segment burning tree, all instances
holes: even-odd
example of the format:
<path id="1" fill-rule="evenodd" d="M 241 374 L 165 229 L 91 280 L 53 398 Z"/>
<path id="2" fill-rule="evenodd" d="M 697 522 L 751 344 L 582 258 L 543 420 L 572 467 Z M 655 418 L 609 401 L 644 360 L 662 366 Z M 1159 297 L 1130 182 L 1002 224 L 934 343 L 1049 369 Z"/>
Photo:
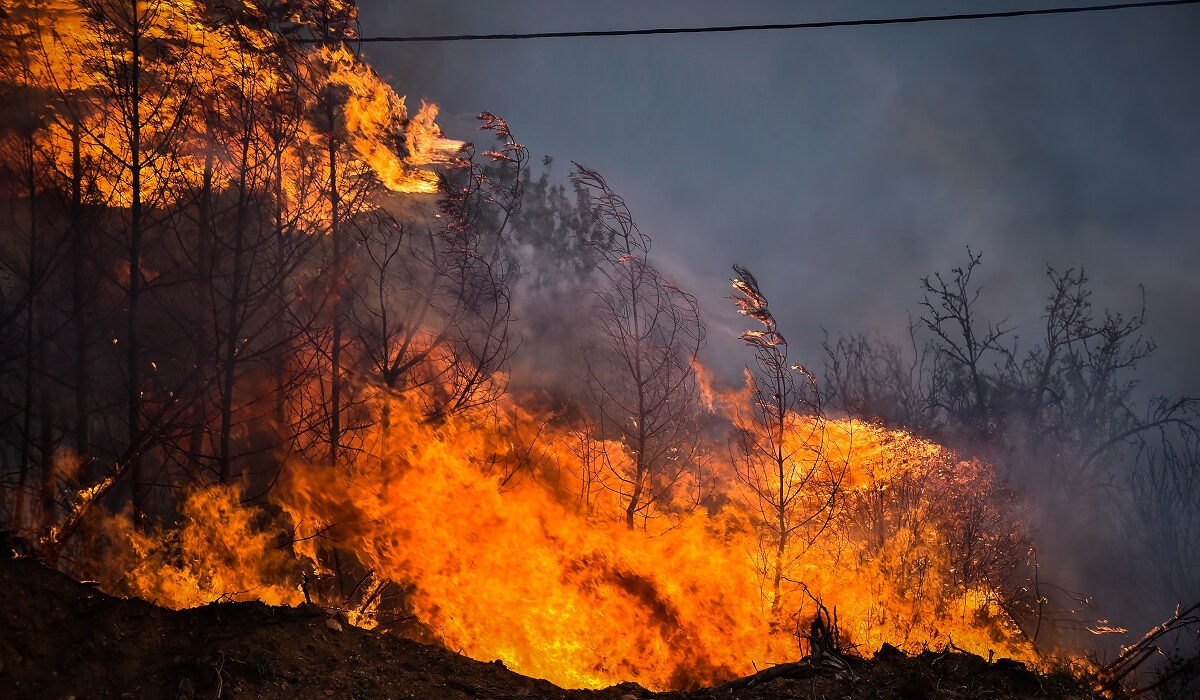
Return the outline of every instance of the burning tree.
<path id="1" fill-rule="evenodd" d="M 485 155 L 493 164 L 502 163 L 501 172 L 490 172 L 476 160 L 474 147 L 468 144 L 457 157 L 457 166 L 442 184 L 443 196 L 435 222 L 411 220 L 415 213 L 376 211 L 357 237 L 353 275 L 355 300 L 350 311 L 358 363 L 365 378 L 381 387 L 388 398 L 410 393 L 425 406 L 427 419 L 434 422 L 494 401 L 504 389 L 502 370 L 511 353 L 510 322 L 511 298 L 510 281 L 516 272 L 508 253 L 506 230 L 510 218 L 521 202 L 520 177 L 528 154 L 513 139 L 502 119 L 485 113 L 481 128 L 503 140 L 499 150 L 488 150 Z M 380 407 L 385 443 L 390 431 L 390 402 L 386 397 Z"/>
<path id="2" fill-rule="evenodd" d="M 423 168 L 445 162 L 458 145 L 437 137 L 433 109 L 410 120 L 401 98 L 341 44 L 353 35 L 354 3 L 249 3 L 239 6 L 91 0 L 59 3 L 18 2 L 4 8 L 0 79 L 12 106 L 3 124 L 5 191 L 14 200 L 4 224 L 1 329 L 22 370 L 4 378 L 3 404 L 22 416 L 3 430 L 16 454 L 4 454 L 18 485 L 5 496 L 26 536 L 38 528 L 57 545 L 75 530 L 55 522 L 65 507 L 70 524 L 117 483 L 127 483 L 136 514 L 166 513 L 179 485 L 260 477 L 299 446 L 312 445 L 317 422 L 327 448 L 332 418 L 325 402 L 305 402 L 313 386 L 330 386 L 342 373 L 331 372 L 334 328 L 345 313 L 332 249 L 362 214 L 381 207 L 382 190 L 435 193 L 438 175 Z M 40 481 L 40 525 L 26 515 L 36 481 Z M 124 396 L 119 416 L 112 397 Z"/>
<path id="3" fill-rule="evenodd" d="M 475 149 L 469 143 L 460 155 L 457 182 L 443 181 L 440 209 L 445 225 L 440 234 L 444 247 L 440 264 L 448 281 L 447 302 L 443 307 L 445 348 L 441 358 L 444 370 L 430 414 L 435 419 L 495 401 L 505 390 L 501 373 L 512 354 L 511 335 L 512 284 L 517 274 L 517 265 L 512 256 L 507 232 L 511 219 L 521 206 L 524 174 L 528 157 L 528 150 L 515 141 L 505 120 L 487 112 L 480 114 L 481 130 L 494 135 L 500 146 L 482 153 L 492 164 L 491 172 L 475 160 Z"/>
<path id="4" fill-rule="evenodd" d="M 741 336 L 754 353 L 743 403 L 702 413 L 698 356 L 706 337 L 696 298 L 672 284 L 650 260 L 651 243 L 603 177 L 580 165 L 574 174 L 575 196 L 529 175 L 528 154 L 497 116 L 480 115 L 494 143 L 475 151 L 442 136 L 431 104 L 414 114 L 353 49 L 358 15 L 348 0 L 258 0 L 240 3 L 29 1 L 1 13 L 0 78 L 9 109 L 0 114 L 4 211 L 0 213 L 0 486 L 4 523 L 61 566 L 178 608 L 228 598 L 315 602 L 350 610 L 356 624 L 385 623 L 380 600 L 409 616 L 412 628 L 454 647 L 572 685 L 600 686 L 627 679 L 666 689 L 719 681 L 773 657 L 779 624 L 805 590 L 837 613 L 838 625 L 853 643 L 889 641 L 911 650 L 948 641 L 980 653 L 994 646 L 1029 660 L 1014 631 L 978 614 L 1014 600 L 1005 582 L 1024 550 L 1012 500 L 985 462 L 960 458 L 922 438 L 828 413 L 813 376 L 793 360 L 755 277 L 736 267 L 735 302 L 758 325 Z M 585 366 L 552 360 L 540 335 L 525 363 L 532 398 L 507 383 L 517 319 L 538 314 L 543 333 L 559 333 L 559 351 L 589 337 Z M 1051 354 L 1053 366 L 1098 367 L 1106 357 L 1101 337 L 1128 338 L 1126 324 L 1105 324 L 1093 337 L 1075 326 Z M 900 406 L 910 415 L 947 420 L 930 391 Z M 1041 390 L 1073 406 L 1107 380 Z M 703 466 L 732 485 L 695 507 L 707 478 Z M 727 420 L 736 429 L 728 454 L 705 439 Z M 988 402 L 1013 395 L 978 363 Z M 590 315 L 563 301 L 594 287 Z M 1148 493 L 1175 487 L 1165 475 L 1143 485 Z M 963 295 L 953 278 L 928 294 Z M 904 374 L 894 362 L 869 385 Z M 1163 464 L 1194 463 L 1194 446 Z M 520 262 L 539 267 L 519 285 Z M 605 507 L 619 517 L 590 518 Z"/>
<path id="5" fill-rule="evenodd" d="M 206 90 L 199 95 L 195 118 L 191 120 L 188 141 L 202 171 L 187 193 L 194 224 L 176 232 L 178 265 L 188 276 L 186 290 L 199 304 L 176 303 L 185 308 L 198 306 L 186 329 L 198 367 L 203 367 L 204 380 L 197 383 L 187 440 L 179 460 L 194 480 L 203 481 L 211 471 L 223 485 L 233 482 L 236 467 L 249 468 L 247 456 L 258 457 L 271 451 L 276 433 L 270 426 L 270 404 L 277 391 L 252 380 L 279 358 L 279 346 L 289 344 L 288 333 L 283 328 L 289 281 L 311 251 L 315 235 L 289 235 L 282 169 L 289 155 L 296 154 L 300 115 L 297 99 L 279 95 L 296 82 L 283 56 L 264 50 L 274 46 L 274 35 L 266 30 L 251 31 L 232 23 L 218 27 L 211 35 L 217 37 L 197 65 Z M 296 175 L 290 184 L 298 191 L 310 185 L 313 178 Z M 285 372 L 286 362 L 272 368 Z"/>
<path id="6" fill-rule="evenodd" d="M 655 509 L 669 504 L 679 484 L 699 488 L 700 432 L 699 389 L 693 367 L 706 335 L 696 298 L 667 281 L 648 260 L 652 241 L 638 229 L 623 199 L 595 172 L 577 163 L 573 180 L 590 191 L 596 223 L 605 228 L 611 243 L 598 249 L 602 286 L 597 292 L 596 318 L 605 345 L 585 354 L 591 394 L 595 402 L 601 435 L 622 441 L 628 459 L 617 459 L 605 452 L 604 467 L 609 480 L 601 482 L 618 494 L 627 527 L 633 528 L 637 519 L 653 516 Z"/>
<path id="7" fill-rule="evenodd" d="M 771 608 L 778 614 L 783 596 L 782 584 L 804 550 L 820 536 L 832 519 L 846 467 L 826 445 L 829 426 L 821 414 L 820 394 L 814 377 L 800 364 L 788 362 L 788 343 L 782 335 L 754 276 L 745 268 L 735 265 L 732 283 L 736 293 L 731 297 L 741 314 L 757 321 L 763 328 L 744 331 L 740 337 L 755 353 L 755 368 L 746 367 L 750 404 L 749 414 L 735 416 L 734 458 L 738 479 L 749 492 L 763 527 L 759 555 L 761 570 L 771 582 Z"/>
<path id="8" fill-rule="evenodd" d="M 46 338 L 49 326 L 46 317 L 45 287 L 58 244 L 47 234 L 41 211 L 43 204 L 38 192 L 44 187 L 47 174 L 43 155 L 48 137 L 46 126 L 52 112 L 44 62 L 38 60 L 39 23 L 56 19 L 43 13 L 5 13 L 0 19 L 0 31 L 5 36 L 0 46 L 0 76 L 6 108 L 0 116 L 0 186 L 9 202 L 7 226 L 12 235 L 0 245 L 0 309 L 0 331 L 6 334 L 6 351 L 0 360 L 8 379 L 3 386 L 7 396 L 20 396 L 5 407 L 3 437 L 17 444 L 17 486 L 12 511 L 13 523 L 19 528 L 27 522 L 26 487 L 33 476 L 36 449 L 44 476 L 41 491 L 44 512 L 49 495 L 49 514 L 53 515 L 51 448 L 47 443 L 51 418 L 48 397 Z M 40 428 L 35 436 L 35 418 Z"/>
<path id="9" fill-rule="evenodd" d="M 192 99 L 196 84 L 191 53 L 199 44 L 188 32 L 196 18 L 191 3 L 139 2 L 132 0 L 99 0 L 83 3 L 87 29 L 94 44 L 80 53 L 92 60 L 91 68 L 99 77 L 94 87 L 105 122 L 84 122 L 87 136 L 117 167 L 113 188 L 118 201 L 129 208 L 119 236 L 127 259 L 125 275 L 125 325 L 117 335 L 124 350 L 128 445 L 137 445 L 145 439 L 147 410 L 155 393 L 147 371 L 144 307 L 150 283 L 143 263 L 156 241 L 148 235 L 162 230 L 151 223 L 164 220 L 164 210 L 173 203 L 173 187 L 180 179 L 179 142 L 193 106 Z M 148 488 L 141 449 L 133 449 L 127 460 L 135 516 L 143 518 L 147 509 Z"/>

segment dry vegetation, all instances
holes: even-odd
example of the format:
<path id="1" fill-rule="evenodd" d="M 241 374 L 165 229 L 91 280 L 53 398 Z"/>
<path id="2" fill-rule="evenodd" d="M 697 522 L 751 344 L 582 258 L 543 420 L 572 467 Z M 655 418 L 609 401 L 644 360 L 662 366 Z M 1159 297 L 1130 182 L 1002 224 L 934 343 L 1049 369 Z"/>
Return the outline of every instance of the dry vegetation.
<path id="1" fill-rule="evenodd" d="M 1136 402 L 1136 367 L 1154 348 L 1142 334 L 1145 313 L 1094 312 L 1083 272 L 1050 270 L 1044 338 L 1019 348 L 1008 327 L 981 318 L 973 275 L 982 258 L 924 281 L 925 300 L 908 349 L 860 337 L 830 341 L 825 375 L 792 356 L 758 279 L 735 265 L 734 300 L 746 319 L 746 382 L 733 387 L 716 380 L 700 359 L 707 332 L 697 298 L 668 278 L 625 202 L 600 174 L 577 164 L 569 186 L 531 172 L 529 153 L 499 116 L 480 114 L 480 146 L 445 138 L 430 103 L 415 111 L 356 53 L 357 7 L 350 1 L 23 0 L 0 5 L 0 522 L 21 547 L 61 570 L 98 580 L 107 592 L 153 600 L 178 614 L 85 592 L 23 561 L 5 565 L 6 606 L 28 604 L 41 613 L 9 616 L 3 674 L 65 693 L 82 677 L 87 692 L 217 693 L 291 691 L 458 693 L 568 693 L 397 638 L 326 627 L 324 609 L 353 626 L 393 632 L 580 689 L 626 681 L 665 691 L 711 686 L 796 657 L 796 635 L 827 612 L 836 652 L 892 646 L 908 653 L 813 674 L 814 665 L 743 692 L 769 697 L 801 688 L 837 697 L 870 691 L 957 698 L 1064 688 L 1018 668 L 954 653 L 954 648 L 1048 668 L 1081 649 L 1066 633 L 1089 622 L 1036 547 L 1030 505 L 1013 486 L 1036 486 L 1045 506 L 1111 516 L 1101 485 L 1128 515 L 1100 534 L 1140 547 L 1156 604 L 1200 589 L 1194 553 L 1200 534 L 1196 404 L 1185 397 Z M 1167 658 L 1185 684 L 1195 675 L 1191 646 Z"/>

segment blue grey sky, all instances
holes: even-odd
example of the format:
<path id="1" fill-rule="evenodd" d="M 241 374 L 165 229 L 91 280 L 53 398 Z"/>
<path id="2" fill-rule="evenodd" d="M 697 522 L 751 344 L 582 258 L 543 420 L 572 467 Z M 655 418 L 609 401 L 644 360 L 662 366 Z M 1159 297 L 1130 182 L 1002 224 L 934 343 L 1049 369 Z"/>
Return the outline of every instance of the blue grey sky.
<path id="1" fill-rule="evenodd" d="M 554 171 L 565 178 L 573 159 L 598 170 L 625 196 L 643 229 L 655 238 L 655 261 L 701 298 L 709 325 L 709 361 L 728 377 L 747 358 L 734 337 L 741 326 L 726 299 L 730 263 L 747 265 L 760 279 L 783 330 L 804 362 L 820 367 L 821 331 L 900 333 L 920 303 L 919 277 L 963 262 L 966 246 L 983 252 L 984 302 L 994 318 L 1008 316 L 1034 341 L 1045 285 L 1044 265 L 1087 268 L 1099 304 L 1136 312 L 1143 282 L 1158 354 L 1148 366 L 1147 389 L 1159 392 L 1200 394 L 1200 62 L 1200 5 L 1003 20 L 732 34 L 365 46 L 366 58 L 414 103 L 422 97 L 438 102 L 449 135 L 471 140 L 474 114 L 486 110 L 500 114 L 536 156 L 554 156 Z M 784 22 L 1013 9 L 1051 4 L 1007 1 L 648 1 L 568 2 L 560 0 L 362 2 L 362 29 L 367 36 L 543 31 Z"/>

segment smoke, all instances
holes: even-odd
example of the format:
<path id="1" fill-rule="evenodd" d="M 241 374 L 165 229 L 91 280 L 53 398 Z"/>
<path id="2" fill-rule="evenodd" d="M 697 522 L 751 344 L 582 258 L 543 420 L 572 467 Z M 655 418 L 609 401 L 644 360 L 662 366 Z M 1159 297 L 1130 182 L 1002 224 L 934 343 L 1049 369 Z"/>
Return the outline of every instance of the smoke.
<path id="1" fill-rule="evenodd" d="M 1200 210 L 1189 193 L 1198 176 L 1198 140 L 1190 127 L 1200 115 L 1200 99 L 1182 67 L 1194 63 L 1197 49 L 1189 37 L 1197 11 L 1181 9 L 1058 19 L 890 29 L 632 40 L 527 42 L 368 47 L 369 59 L 407 91 L 436 98 L 448 114 L 472 115 L 485 108 L 505 115 L 534 151 L 585 162 L 618 183 L 646 229 L 655 232 L 660 255 L 679 256 L 682 267 L 704 273 L 712 286 L 694 288 L 708 307 L 723 294 L 724 270 L 732 260 L 744 263 L 778 285 L 777 297 L 795 301 L 787 324 L 819 350 L 819 328 L 892 330 L 915 303 L 917 278 L 958 258 L 967 244 L 988 254 L 997 296 L 1033 302 L 1044 263 L 1087 267 L 1102 284 L 1124 292 L 1146 282 L 1159 337 L 1172 336 L 1152 384 L 1200 388 L 1200 370 L 1179 367 L 1196 346 L 1196 315 L 1177 301 L 1196 288 L 1179 255 L 1196 252 L 1195 226 Z M 621 3 L 603 13 L 532 1 L 496 9 L 425 4 L 401 15 L 368 1 L 362 15 L 377 34 L 482 31 L 794 19 L 797 11 L 786 3 L 744 3 L 733 9 L 711 3 L 641 7 Z M 863 15 L 895 12 L 883 2 L 855 7 Z M 844 8 L 805 7 L 807 14 L 844 13 Z"/>
<path id="2" fill-rule="evenodd" d="M 287 191 L 281 166 L 277 191 L 238 192 L 235 225 L 201 207 L 196 227 L 154 228 L 154 254 L 142 262 L 140 218 L 130 224 L 127 336 L 110 335 L 133 369 L 148 362 L 155 381 L 128 371 L 128 445 L 133 507 L 92 534 L 125 543 L 112 564 L 149 583 L 129 587 L 187 605 L 227 594 L 296 601 L 295 576 L 326 571 L 343 603 L 366 621 L 390 584 L 414 587 L 393 595 L 450 646 L 554 667 L 574 684 L 643 678 L 663 688 L 713 680 L 768 654 L 792 612 L 799 623 L 810 600 L 840 608 L 849 635 L 867 644 L 901 638 L 910 650 L 954 639 L 978 652 L 1001 640 L 1017 658 L 1033 655 L 1011 606 L 1040 607 L 1031 590 L 1013 585 L 1029 562 L 1026 522 L 990 466 L 907 434 L 847 418 L 780 409 L 779 448 L 760 470 L 748 453 L 764 404 L 703 378 L 710 414 L 659 413 L 659 426 L 705 426 L 703 449 L 666 441 L 650 463 L 644 404 L 691 409 L 698 389 L 680 343 L 658 343 L 662 386 L 685 387 L 683 400 L 624 403 L 591 424 L 562 406 L 609 379 L 579 361 L 604 336 L 647 337 L 620 325 L 619 298 L 599 332 L 587 247 L 569 245 L 586 224 L 587 203 L 543 181 L 524 183 L 538 203 L 513 228 L 516 261 L 495 234 L 480 242 L 472 187 L 446 189 L 443 236 L 431 229 L 432 210 L 411 220 L 373 208 L 384 189 L 430 191 L 436 177 L 407 167 L 433 163 L 457 144 L 436 130 L 432 106 L 406 119 L 402 100 L 346 52 L 319 50 L 315 75 L 328 109 L 310 133 L 328 163 L 328 187 Z M 1170 227 L 1193 220 L 1185 186 L 1148 188 L 1149 174 L 1189 175 L 1190 161 L 1162 156 L 1177 145 L 1154 137 L 1128 140 L 1096 154 L 1114 127 L 1101 118 L 1076 129 L 1060 115 L 1103 97 L 1086 90 L 1064 99 L 1038 64 L 1043 48 L 1009 55 L 1005 43 L 1031 40 L 1011 31 L 928 43 L 912 28 L 886 36 L 822 34 L 805 44 L 750 36 L 538 45 L 422 47 L 396 86 L 446 102 L 450 137 L 471 138 L 463 117 L 492 107 L 512 120 L 522 142 L 596 166 L 625 197 L 643 229 L 657 240 L 646 267 L 629 247 L 611 264 L 645 272 L 661 301 L 648 315 L 676 318 L 657 338 L 698 337 L 693 301 L 666 280 L 694 292 L 711 323 L 706 362 L 731 379 L 748 360 L 728 298 L 726 265 L 737 261 L 755 270 L 791 344 L 790 358 L 817 369 L 823 334 L 874 328 L 895 339 L 917 297 L 906 291 L 918 276 L 960 263 L 964 244 L 988 251 L 980 313 L 1030 329 L 1039 316 L 1041 260 L 1067 251 L 1100 272 L 1155 270 L 1099 245 L 1073 250 L 1085 234 L 1107 242 L 1135 223 L 1164 229 L 1165 240 L 1187 245 Z M 1116 465 L 1065 497 L 1035 502 L 1050 584 L 1096 592 L 1129 615 L 1144 540 L 1112 513 L 1138 510 Z M 42 474 L 40 511 L 49 527 L 56 517 L 51 389 L 44 392 L 38 470 L 30 471 L 34 389 L 50 385 L 28 364 L 15 513 L 20 528 L 30 474 Z M 163 508 L 179 506 L 180 529 L 141 528 L 143 475 L 141 412 L 187 403 L 154 428 Z M 282 214 L 291 205 L 308 210 L 296 232 L 330 247 L 296 255 L 298 285 L 280 283 L 268 269 L 289 267 Z M 596 651 L 582 642 L 608 599 L 630 610 L 607 618 L 604 673 L 576 678 Z M 273 239 L 278 263 L 243 269 L 243 206 L 264 216 L 275 199 L 280 222 L 254 219 L 259 264 Z M 479 201 L 506 210 L 517 190 L 488 179 L 478 162 L 450 179 L 479 185 Z M 509 387 L 544 390 L 551 400 L 505 392 L 511 308 L 526 331 Z M 508 174 L 519 173 L 528 152 L 507 139 L 498 150 L 472 150 Z M 236 232 L 220 264 L 170 267 L 178 259 Z M 127 468 L 115 452 L 111 474 L 79 495 L 79 505 L 96 502 Z M 1057 457 L 1009 465 L 1011 478 L 1028 487 Z M 708 651 L 677 655 L 691 624 L 705 626 Z M 77 383 L 81 454 L 86 455 L 88 393 L 82 372 Z M 243 465 L 243 488 L 191 489 L 176 503 L 172 485 L 235 481 Z M 185 389 L 195 374 L 221 370 L 220 389 Z M 155 279 L 154 308 L 134 306 L 140 278 Z M 545 15 L 556 22 L 605 20 L 593 9 Z M 168 318 L 172 329 L 144 342 L 133 331 Z M 747 620 L 740 651 L 729 645 L 731 620 Z M 30 293 L 25 351 L 32 354 L 36 305 Z M 122 315 L 120 282 L 104 306 L 113 320 Z M 636 673 L 652 646 L 663 650 L 656 669 Z M 677 17 L 661 7 L 640 19 L 660 24 Z M 829 495 L 812 491 L 813 473 L 828 474 Z M 695 494 L 711 479 L 722 486 L 708 503 Z M 208 557 L 230 572 L 216 577 L 196 562 Z M 1177 111 L 1192 103 L 1150 90 Z M 263 569 L 235 570 L 248 551 Z M 813 499 L 770 502 L 793 489 Z M 363 17 L 371 32 L 388 33 L 386 23 Z M 1151 505 L 1169 500 L 1147 481 Z M 767 601 L 760 583 L 769 571 L 775 584 Z M 507 125 L 488 115 L 488 125 L 507 138 Z M 505 22 L 536 17 L 530 4 Z M 74 318 L 90 311 L 77 290 Z M 536 634 L 518 629 L 522 619 L 538 621 Z M 307 150 L 294 164 L 314 174 Z M 220 547 L 216 532 L 245 544 Z M 624 365 L 639 373 L 642 352 Z M 1190 451 L 1169 456 L 1193 466 Z M 420 12 L 404 31 L 421 31 Z M 731 427 L 743 441 L 730 451 Z"/>
<path id="3" fill-rule="evenodd" d="M 1045 264 L 1086 269 L 1094 282 L 1096 306 L 1136 311 L 1144 284 L 1149 333 L 1160 347 L 1140 371 L 1139 400 L 1155 394 L 1200 395 L 1200 309 L 1194 304 L 1200 285 L 1188 261 L 1200 259 L 1200 202 L 1193 194 L 1200 177 L 1200 97 L 1189 69 L 1200 57 L 1194 38 L 1200 10 L 1176 8 L 1060 18 L 843 31 L 617 40 L 370 47 L 372 62 L 406 88 L 436 98 L 448 113 L 471 114 L 483 107 L 504 114 L 533 149 L 586 162 L 614 182 L 655 242 L 655 263 L 699 297 L 709 327 L 708 364 L 731 381 L 746 359 L 727 294 L 727 265 L 736 261 L 754 270 L 770 294 L 781 325 L 803 362 L 819 366 L 823 336 L 872 331 L 900 342 L 920 301 L 919 277 L 960 263 L 966 246 L 984 252 L 982 312 L 991 320 L 1008 319 L 1026 344 L 1036 335 L 1043 301 Z M 846 15 L 845 5 L 793 5 L 780 2 L 724 3 L 609 3 L 603 10 L 542 2 L 507 3 L 503 9 L 424 3 L 403 16 L 370 0 L 362 4 L 365 23 L 379 34 L 591 28 L 812 19 Z M 1129 507 L 1123 475 L 1070 503 L 1037 502 L 1035 517 L 1045 555 L 1063 584 L 1093 594 L 1096 605 L 1135 629 L 1166 613 L 1170 600 L 1149 597 L 1150 582 L 1136 542 L 1117 524 L 1114 503 Z M 878 1 L 853 8 L 861 16 L 892 15 L 895 7 Z M 944 10 L 939 3 L 924 3 L 911 12 Z"/>

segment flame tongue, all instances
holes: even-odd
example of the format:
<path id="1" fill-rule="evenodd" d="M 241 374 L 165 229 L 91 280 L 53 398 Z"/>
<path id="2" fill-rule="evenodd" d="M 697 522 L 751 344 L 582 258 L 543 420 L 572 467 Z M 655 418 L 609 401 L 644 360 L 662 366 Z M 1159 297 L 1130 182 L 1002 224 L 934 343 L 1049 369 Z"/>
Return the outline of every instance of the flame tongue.
<path id="1" fill-rule="evenodd" d="M 423 434 L 425 447 L 405 472 L 384 487 L 361 475 L 338 474 L 331 470 L 296 470 L 280 499 L 294 518 L 317 530 L 338 523 L 328 534 L 385 577 L 416 583 L 413 609 L 448 646 L 481 658 L 500 658 L 515 669 L 572 687 L 598 687 L 629 678 L 657 687 L 677 687 L 718 680 L 744 670 L 726 654 L 717 654 L 700 640 L 721 638 L 757 649 L 765 640 L 764 629 L 755 630 L 746 620 L 762 620 L 757 583 L 741 552 L 723 547 L 713 549 L 706 516 L 689 518 L 668 534 L 654 538 L 616 523 L 592 524 L 558 502 L 545 488 L 529 482 L 502 493 L 497 477 L 482 478 L 469 452 L 452 449 L 470 436 L 454 432 L 450 435 Z"/>
<path id="2" fill-rule="evenodd" d="M 108 530 L 130 550 L 106 563 L 129 573 L 117 587 L 182 608 L 227 596 L 299 603 L 297 566 L 328 560 L 322 551 L 334 546 L 378 577 L 411 586 L 407 607 L 447 647 L 480 659 L 501 659 L 513 669 L 569 687 L 601 687 L 629 680 L 660 690 L 714 683 L 799 656 L 794 632 L 813 615 L 813 598 L 836 611 L 843 636 L 868 650 L 887 642 L 911 652 L 952 643 L 963 649 L 1036 661 L 1034 651 L 1003 616 L 989 588 L 960 570 L 997 548 L 985 535 L 970 558 L 959 557 L 952 537 L 962 511 L 974 513 L 976 527 L 989 528 L 983 494 L 993 488 L 989 466 L 961 460 L 932 442 L 850 421 L 833 421 L 825 448 L 850 464 L 843 510 L 825 537 L 802 550 L 790 564 L 778 612 L 773 612 L 764 550 L 753 509 L 732 490 L 724 507 L 654 519 L 645 530 L 627 528 L 619 518 L 588 517 L 577 508 L 566 482 L 582 468 L 565 434 L 546 434 L 546 420 L 508 402 L 500 408 L 518 417 L 516 432 L 499 432 L 485 414 L 429 426 L 415 406 L 392 404 L 390 440 L 375 434 L 367 452 L 391 457 L 337 469 L 293 464 L 272 496 L 296 528 L 294 538 L 264 531 L 231 490 L 220 487 L 191 493 L 180 532 L 137 535 L 127 518 L 111 519 Z M 526 439 L 542 429 L 542 452 L 533 472 L 515 483 L 485 468 L 512 456 L 513 441 Z M 352 613 L 352 622 L 372 627 L 375 611 L 371 604 Z M 292 539 L 299 560 L 289 559 L 269 543 Z M 715 402 L 727 407 L 747 395 L 732 391 Z M 598 443 L 617 459 L 621 444 Z M 798 433 L 811 437 L 816 432 L 799 422 Z M 713 465 L 727 476 L 732 465 Z"/>
<path id="3" fill-rule="evenodd" d="M 406 161 L 415 166 L 439 165 L 452 162 L 454 156 L 463 147 L 464 142 L 446 138 L 436 122 L 440 110 L 437 104 L 422 100 L 418 113 L 411 119 L 406 131 L 409 155 Z"/>
<path id="4" fill-rule="evenodd" d="M 449 164 L 464 144 L 459 141 L 445 138 L 436 122 L 438 106 L 423 101 L 417 114 L 409 120 L 405 97 L 399 96 L 368 67 L 351 54 L 343 45 L 335 49 L 323 49 L 322 58 L 330 73 L 330 84 L 344 86 L 349 94 L 344 108 L 347 137 L 357 153 L 371 168 L 389 190 L 403 193 L 432 193 L 437 191 L 438 178 L 436 173 L 425 166 Z"/>
<path id="5" fill-rule="evenodd" d="M 994 648 L 1028 660 L 1032 651 L 996 621 L 982 628 L 975 622 L 995 606 L 982 590 L 950 586 L 949 564 L 932 560 L 939 554 L 937 522 L 922 522 L 923 531 L 896 530 L 887 541 L 857 546 L 847 541 L 862 523 L 848 519 L 826 544 L 811 546 L 796 563 L 783 613 L 774 618 L 754 562 L 761 550 L 753 526 L 754 514 L 735 501 L 711 515 L 702 511 L 651 523 L 648 531 L 630 530 L 616 520 L 588 519 L 537 478 L 504 487 L 500 476 L 481 473 L 480 466 L 494 460 L 498 439 L 480 422 L 449 422 L 433 430 L 411 412 L 398 442 L 411 446 L 397 457 L 398 472 L 386 475 L 377 470 L 294 469 L 277 498 L 305 535 L 321 531 L 383 578 L 414 583 L 412 610 L 448 646 L 481 659 L 500 658 L 519 671 L 572 687 L 599 687 L 630 679 L 659 690 L 713 683 L 798 655 L 792 629 L 814 611 L 801 587 L 837 610 L 845 635 L 870 647 L 887 641 L 911 651 L 953 638 L 956 645 L 981 652 Z M 956 499 L 975 486 L 986 489 L 990 475 L 980 462 L 961 463 L 940 447 L 906 434 L 849 423 L 842 425 L 844 441 L 831 447 L 851 460 L 850 502 L 880 496 L 888 483 L 911 498 L 927 500 L 922 517 L 933 518 L 935 498 Z M 552 448 L 547 460 L 568 472 L 580 468 L 572 452 Z M 918 590 L 904 567 L 923 566 L 924 585 L 938 593 Z M 305 554 L 317 560 L 316 538 Z M 929 479 L 920 493 L 913 484 Z"/>

